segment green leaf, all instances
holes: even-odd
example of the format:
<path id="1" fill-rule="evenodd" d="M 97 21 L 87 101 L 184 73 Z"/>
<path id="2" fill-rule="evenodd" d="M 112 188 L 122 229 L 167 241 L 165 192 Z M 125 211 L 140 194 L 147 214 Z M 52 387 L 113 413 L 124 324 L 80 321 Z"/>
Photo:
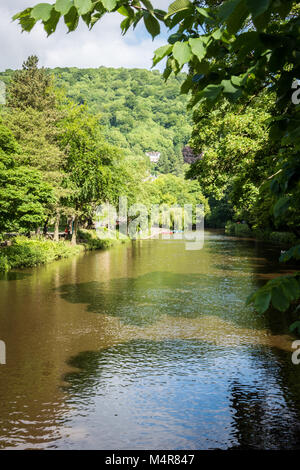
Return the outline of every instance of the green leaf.
<path id="1" fill-rule="evenodd" d="M 73 5 L 73 0 L 56 0 L 55 6 L 55 10 L 63 15 L 67 14 L 70 10 Z"/>
<path id="2" fill-rule="evenodd" d="M 119 11 L 117 12 L 126 17 L 130 16 L 129 15 L 129 12 L 125 6 L 121 6 L 117 11 Z"/>
<path id="3" fill-rule="evenodd" d="M 168 13 L 165 18 L 166 18 L 178 12 L 189 8 L 192 4 L 189 0 L 176 0 L 171 4 L 170 4 L 168 9 Z"/>
<path id="4" fill-rule="evenodd" d="M 249 15 L 249 12 L 245 5 L 245 4 L 242 0 L 237 6 L 234 11 L 226 21 L 226 22 L 228 28 L 228 32 L 231 34 L 236 34 L 244 24 L 246 19 Z"/>
<path id="5" fill-rule="evenodd" d="M 184 81 L 181 87 L 181 91 L 180 89 L 181 94 L 187 94 L 191 88 L 194 82 L 193 81 L 192 77 L 189 74 L 187 78 L 185 81 Z"/>
<path id="6" fill-rule="evenodd" d="M 223 90 L 223 86 L 221 85 L 216 85 L 210 84 L 212 85 L 208 85 L 201 93 L 202 96 L 210 101 L 215 101 L 219 96 Z"/>
<path id="7" fill-rule="evenodd" d="M 236 87 L 242 86 L 243 83 L 245 78 L 243 74 L 243 76 L 233 76 L 235 75 L 231 76 L 231 81 L 233 85 L 238 86 Z"/>
<path id="8" fill-rule="evenodd" d="M 177 42 L 174 44 L 173 51 L 173 56 L 177 61 L 180 67 L 182 66 L 190 60 L 192 56 L 192 52 L 188 42 Z"/>
<path id="9" fill-rule="evenodd" d="M 239 90 L 233 86 L 230 80 L 222 80 L 221 85 L 223 85 L 224 89 L 223 92 L 225 93 L 232 94 L 237 92 Z"/>
<path id="10" fill-rule="evenodd" d="M 79 16 L 87 14 L 92 8 L 92 1 L 90 0 L 74 0 L 74 5 L 77 9 L 78 13 Z"/>
<path id="11" fill-rule="evenodd" d="M 271 0 L 244 0 L 246 1 L 246 5 L 251 13 L 253 18 L 255 18 L 263 14 L 268 8 L 270 6 Z"/>
<path id="12" fill-rule="evenodd" d="M 273 208 L 274 217 L 276 218 L 282 215 L 288 210 L 290 202 L 290 198 L 285 196 L 283 196 L 277 201 Z"/>
<path id="13" fill-rule="evenodd" d="M 271 298 L 271 293 L 272 292 L 261 289 L 262 290 L 258 290 L 255 294 L 254 306 L 257 311 L 262 314 L 263 313 L 268 310 L 270 304 Z"/>
<path id="14" fill-rule="evenodd" d="M 47 3 L 39 3 L 41 4 L 37 4 L 32 10 L 31 15 L 36 21 L 40 20 L 44 21 L 48 21 L 50 19 L 51 13 L 53 6 Z"/>
<path id="15" fill-rule="evenodd" d="M 154 18 L 151 14 L 147 13 L 145 13 L 144 18 L 144 22 L 147 30 L 151 35 L 153 39 L 158 35 L 160 34 L 160 25 L 156 18 Z"/>
<path id="16" fill-rule="evenodd" d="M 197 11 L 201 14 L 200 15 L 210 20 L 212 20 L 212 18 L 208 12 L 207 9 L 199 7 L 196 7 Z"/>
<path id="17" fill-rule="evenodd" d="M 218 10 L 218 16 L 219 16 L 221 20 L 225 20 L 234 12 L 236 8 L 242 1 L 243 0 L 228 0 L 220 6 Z"/>
<path id="18" fill-rule="evenodd" d="M 189 41 L 189 43 L 191 47 L 192 52 L 201 62 L 204 57 L 205 57 L 206 53 L 206 45 L 202 38 L 190 38 Z"/>
<path id="19" fill-rule="evenodd" d="M 154 51 L 153 66 L 155 65 L 163 59 L 163 58 L 171 53 L 173 48 L 173 45 L 169 44 L 166 45 L 161 47 Z"/>
<path id="20" fill-rule="evenodd" d="M 150 1 L 148 0 L 141 0 L 141 2 L 145 7 L 147 10 L 153 14 L 154 13 L 154 9 Z"/>
<path id="21" fill-rule="evenodd" d="M 274 308 L 278 310 L 283 312 L 287 310 L 289 307 L 290 303 L 288 299 L 287 299 L 283 290 L 281 286 L 279 285 L 273 288 L 272 289 L 272 304 Z"/>
<path id="22" fill-rule="evenodd" d="M 127 17 L 121 22 L 120 28 L 121 27 L 122 32 L 123 36 L 127 31 L 131 25 L 133 20 L 131 19 L 133 18 Z"/>
<path id="23" fill-rule="evenodd" d="M 101 0 L 103 5 L 107 11 L 112 11 L 117 5 L 117 0 Z"/>
<path id="24" fill-rule="evenodd" d="M 47 22 L 44 22 L 44 28 L 47 33 L 48 36 L 54 33 L 61 16 L 59 12 L 57 12 L 53 7 L 50 18 Z"/>
<path id="25" fill-rule="evenodd" d="M 290 302 L 294 301 L 298 299 L 300 295 L 300 287 L 299 283 L 296 279 L 295 277 L 283 277 L 282 280 L 281 284 L 284 292 L 287 298 Z"/>
<path id="26" fill-rule="evenodd" d="M 13 21 L 18 20 L 19 20 L 19 24 L 20 24 L 23 31 L 25 31 L 30 32 L 36 24 L 36 20 L 31 16 L 32 8 L 28 8 L 13 16 Z"/>
<path id="27" fill-rule="evenodd" d="M 64 17 L 65 24 L 67 25 L 69 32 L 74 31 L 77 27 L 78 26 L 79 18 L 76 8 L 73 6 L 70 10 Z"/>

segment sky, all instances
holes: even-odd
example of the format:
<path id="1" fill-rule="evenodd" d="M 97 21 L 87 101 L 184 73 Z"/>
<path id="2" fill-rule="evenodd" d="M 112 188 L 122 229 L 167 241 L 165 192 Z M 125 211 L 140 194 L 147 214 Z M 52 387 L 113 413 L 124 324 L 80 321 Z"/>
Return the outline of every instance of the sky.
<path id="1" fill-rule="evenodd" d="M 93 30 L 89 31 L 87 27 L 82 21 L 77 31 L 67 34 L 67 29 L 61 20 L 56 32 L 48 38 L 41 25 L 37 25 L 30 33 L 22 33 L 18 22 L 12 22 L 11 18 L 16 13 L 40 2 L 40 0 L 2 0 L 0 7 L 0 45 L 1 43 L 0 72 L 9 69 L 20 69 L 23 62 L 29 55 L 35 54 L 39 57 L 41 66 L 53 68 L 58 67 L 79 67 L 84 68 L 89 67 L 96 68 L 100 66 L 135 68 L 145 68 L 150 69 L 154 50 L 166 43 L 166 34 L 153 41 L 142 25 L 127 33 L 125 37 L 121 36 L 120 23 L 124 17 L 117 13 L 107 15 L 94 26 Z M 158 8 L 167 10 L 170 0 L 153 0 L 153 5 Z M 48 0 L 48 3 L 54 3 L 54 0 Z"/>

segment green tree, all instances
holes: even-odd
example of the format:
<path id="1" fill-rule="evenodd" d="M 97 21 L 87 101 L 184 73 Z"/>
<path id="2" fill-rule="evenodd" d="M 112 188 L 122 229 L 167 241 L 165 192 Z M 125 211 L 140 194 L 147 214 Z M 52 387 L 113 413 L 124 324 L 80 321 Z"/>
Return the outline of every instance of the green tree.
<path id="1" fill-rule="evenodd" d="M 11 108 L 16 108 L 24 110 L 30 107 L 38 111 L 53 110 L 56 106 L 56 99 L 53 87 L 53 82 L 51 76 L 46 72 L 44 68 L 39 68 L 38 65 L 39 60 L 37 56 L 30 56 L 23 64 L 22 70 L 15 72 L 9 88 L 8 99 L 8 106 Z"/>
<path id="2" fill-rule="evenodd" d="M 43 181 L 42 175 L 40 171 L 17 165 L 17 156 L 20 149 L 11 131 L 4 125 L 0 123 L 0 203 L 1 207 L 0 218 L 0 232 L 8 231 L 27 232 L 31 230 L 35 230 L 38 225 L 42 223 L 46 215 L 45 208 L 53 201 L 53 195 L 51 186 Z"/>

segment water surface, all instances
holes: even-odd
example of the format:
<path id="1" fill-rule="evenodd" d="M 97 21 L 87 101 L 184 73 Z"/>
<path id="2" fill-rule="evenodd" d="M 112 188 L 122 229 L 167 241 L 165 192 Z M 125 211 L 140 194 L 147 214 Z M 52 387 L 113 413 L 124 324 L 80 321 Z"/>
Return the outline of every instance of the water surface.
<path id="1" fill-rule="evenodd" d="M 107 251 L 91 253 L 35 269 L 15 272 L 0 278 L 0 339 L 7 343 L 7 364 L 0 367 L 0 448 L 41 449 L 201 449 L 257 448 L 262 449 L 300 449 L 300 367 L 291 363 L 291 345 L 293 340 L 288 331 L 290 321 L 285 315 L 274 312 L 259 315 L 244 302 L 249 294 L 278 271 L 279 248 L 249 240 L 225 237 L 217 232 L 207 232 L 203 251 L 186 251 L 184 242 L 179 240 L 144 240 L 121 245 Z"/>

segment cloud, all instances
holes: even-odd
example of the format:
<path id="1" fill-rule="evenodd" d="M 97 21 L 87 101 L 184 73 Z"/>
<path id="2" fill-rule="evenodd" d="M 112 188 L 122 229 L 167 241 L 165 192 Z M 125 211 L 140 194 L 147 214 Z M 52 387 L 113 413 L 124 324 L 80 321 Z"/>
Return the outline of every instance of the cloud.
<path id="1" fill-rule="evenodd" d="M 16 69 L 21 67 L 22 63 L 29 55 L 36 54 L 40 59 L 40 65 L 48 67 L 98 67 L 102 65 L 107 67 L 150 68 L 154 50 L 165 43 L 165 33 L 153 41 L 145 31 L 143 25 L 138 26 L 135 31 L 128 32 L 125 37 L 121 37 L 120 27 L 121 16 L 117 13 L 106 15 L 90 32 L 82 21 L 77 31 L 67 34 L 67 30 L 63 22 L 59 25 L 56 33 L 48 38 L 41 25 L 37 25 L 30 33 L 21 33 L 19 25 L 11 20 L 12 16 L 17 12 L 38 3 L 38 0 L 12 0 L 5 5 L 0 5 L 0 39 L 2 46 L 0 62 L 0 69 L 4 70 L 8 68 Z M 156 8 L 167 9 L 170 0 L 157 0 L 152 2 Z"/>

